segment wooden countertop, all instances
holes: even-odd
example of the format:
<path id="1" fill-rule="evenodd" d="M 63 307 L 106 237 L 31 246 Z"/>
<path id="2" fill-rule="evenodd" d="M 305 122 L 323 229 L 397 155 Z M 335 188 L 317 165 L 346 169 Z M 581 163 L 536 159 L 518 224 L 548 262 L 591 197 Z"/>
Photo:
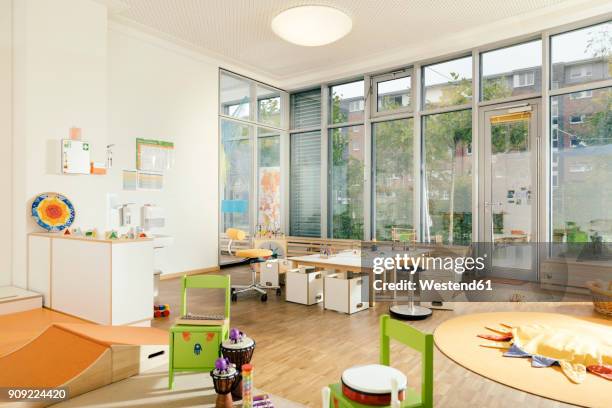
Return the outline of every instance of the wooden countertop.
<path id="1" fill-rule="evenodd" d="M 60 239 L 79 240 L 98 243 L 119 244 L 126 243 L 145 242 L 149 242 L 154 240 L 151 238 L 125 239 L 112 239 L 92 238 L 88 238 L 83 236 L 65 235 L 61 233 L 55 233 L 34 232 L 28 234 L 32 236 L 37 236 L 49 238 Z"/>

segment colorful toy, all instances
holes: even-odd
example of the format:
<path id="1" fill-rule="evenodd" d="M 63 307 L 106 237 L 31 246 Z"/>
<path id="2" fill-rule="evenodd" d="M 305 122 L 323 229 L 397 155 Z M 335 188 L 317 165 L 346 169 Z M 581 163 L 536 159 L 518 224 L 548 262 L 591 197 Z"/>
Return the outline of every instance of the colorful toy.
<path id="1" fill-rule="evenodd" d="M 115 240 L 119 238 L 117 231 L 113 230 L 106 232 L 105 237 L 106 235 L 106 239 L 113 240 Z"/>
<path id="2" fill-rule="evenodd" d="M 32 203 L 31 210 L 31 215 L 39 226 L 50 232 L 58 232 L 66 229 L 70 227 L 74 221 L 75 217 L 75 210 L 70 200 L 64 196 L 58 193 L 43 193 L 35 197 Z"/>
<path id="3" fill-rule="evenodd" d="M 243 332 L 236 328 L 231 328 L 229 335 L 229 339 L 222 342 L 220 349 L 221 349 L 221 354 L 237 367 L 241 367 L 251 362 L 254 351 L 256 345 L 254 340 L 246 336 Z M 240 383 L 243 380 L 240 380 L 236 387 L 232 392 L 235 401 L 242 400 L 242 387 Z"/>
<path id="4" fill-rule="evenodd" d="M 243 408 L 253 408 L 253 366 L 250 364 L 244 364 L 241 368 L 242 384 L 242 388 Z"/>
<path id="5" fill-rule="evenodd" d="M 396 407 L 431 408 L 433 404 L 433 335 L 424 333 L 395 319 L 391 319 L 389 315 L 381 315 L 380 320 L 381 341 L 380 346 L 380 363 L 366 366 L 357 366 L 343 372 L 340 383 L 332 384 L 322 390 L 323 402 L 322 406 L 347 408 L 354 407 L 361 407 L 367 404 Z M 390 368 L 390 344 L 392 339 L 409 347 L 421 354 L 421 389 L 420 393 L 406 386 L 405 375 Z M 389 380 L 381 381 L 384 377 Z"/>
<path id="6" fill-rule="evenodd" d="M 170 314 L 170 308 L 168 304 L 161 304 L 159 305 L 154 305 L 154 317 L 158 318 L 161 317 L 168 317 Z"/>
<path id="7" fill-rule="evenodd" d="M 230 277 L 217 275 L 197 275 L 195 276 L 183 276 L 182 281 L 182 297 L 181 316 L 187 316 L 187 288 L 220 289 L 225 290 L 225 303 L 223 320 L 219 320 L 212 324 L 176 324 L 169 329 L 169 389 L 173 388 L 175 371 L 208 372 L 216 368 L 215 364 L 220 352 L 220 346 L 223 341 L 229 338 L 230 290 Z"/>
<path id="8" fill-rule="evenodd" d="M 231 392 L 236 386 L 239 378 L 239 374 L 234 365 L 229 362 L 226 358 L 218 358 L 215 362 L 215 368 L 210 372 L 217 397 L 215 407 L 218 408 L 230 408 L 233 406 L 233 402 Z"/>

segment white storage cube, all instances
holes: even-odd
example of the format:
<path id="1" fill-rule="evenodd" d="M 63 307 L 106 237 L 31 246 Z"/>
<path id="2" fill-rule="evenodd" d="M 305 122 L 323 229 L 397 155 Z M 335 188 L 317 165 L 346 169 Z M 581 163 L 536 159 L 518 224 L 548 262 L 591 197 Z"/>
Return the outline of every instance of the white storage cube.
<path id="1" fill-rule="evenodd" d="M 279 286 L 279 264 L 277 260 L 273 259 L 264 262 L 260 264 L 260 285 L 265 286 L 263 287 L 278 288 Z"/>
<path id="2" fill-rule="evenodd" d="M 312 305 L 321 302 L 323 299 L 323 281 L 324 271 L 314 271 L 314 268 L 308 267 L 307 271 L 301 268 L 288 270 L 285 277 L 286 281 L 285 291 L 286 297 L 286 301 L 308 305 Z"/>
<path id="3" fill-rule="evenodd" d="M 367 276 L 352 275 L 345 273 L 339 273 L 326 276 L 324 280 L 324 308 L 327 309 L 349 314 L 355 313 L 370 308 L 367 299 L 363 299 L 364 295 L 361 290 L 368 285 L 368 280 Z"/>

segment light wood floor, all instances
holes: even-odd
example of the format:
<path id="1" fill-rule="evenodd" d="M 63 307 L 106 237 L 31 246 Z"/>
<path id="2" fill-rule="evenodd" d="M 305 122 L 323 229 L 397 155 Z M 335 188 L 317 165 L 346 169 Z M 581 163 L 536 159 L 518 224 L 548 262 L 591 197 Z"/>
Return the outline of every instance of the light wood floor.
<path id="1" fill-rule="evenodd" d="M 376 307 L 350 316 L 322 309 L 322 305 L 305 306 L 286 302 L 271 292 L 267 303 L 262 303 L 255 294 L 241 296 L 237 302 L 231 305 L 231 326 L 240 329 L 256 340 L 257 344 L 253 360 L 255 368 L 254 380 L 256 387 L 314 408 L 320 406 L 320 390 L 324 385 L 338 381 L 343 370 L 353 365 L 378 362 L 378 316 L 387 312 L 389 304 L 378 303 Z M 455 364 L 436 349 L 434 359 L 434 398 L 436 407 L 519 407 L 542 408 L 565 407 L 569 405 L 522 392 L 482 377 Z M 587 316 L 595 315 L 590 303 L 455 303 L 455 311 L 435 311 L 433 316 L 426 321 L 412 323 L 421 330 L 432 332 L 443 321 L 462 314 L 496 311 L 530 311 L 553 312 Z M 414 353 L 399 345 L 392 347 L 392 365 L 408 374 L 409 386 L 419 389 L 420 360 Z M 193 290 L 188 296 L 189 310 L 194 313 L 222 311 L 222 294 L 204 290 Z M 170 304 L 173 317 L 179 314 L 180 300 L 180 280 L 161 281 L 158 302 Z M 234 284 L 246 283 L 250 276 L 246 267 L 232 267 L 222 271 L 231 274 Z M 168 328 L 172 323 L 172 319 L 156 319 L 153 327 Z"/>

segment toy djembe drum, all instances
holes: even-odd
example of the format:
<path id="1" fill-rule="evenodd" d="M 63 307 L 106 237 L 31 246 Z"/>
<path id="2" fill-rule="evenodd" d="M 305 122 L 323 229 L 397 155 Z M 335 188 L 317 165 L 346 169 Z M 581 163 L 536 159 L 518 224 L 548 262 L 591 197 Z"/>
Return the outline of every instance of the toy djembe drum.
<path id="1" fill-rule="evenodd" d="M 240 374 L 233 365 L 226 358 L 219 358 L 215 363 L 215 368 L 210 372 L 217 397 L 215 407 L 218 408 L 232 408 L 233 404 L 233 401 L 231 393 L 238 385 L 240 378 Z"/>
<path id="2" fill-rule="evenodd" d="M 254 340 L 244 335 L 244 333 L 235 328 L 232 328 L 229 335 L 229 339 L 224 341 L 221 345 L 221 354 L 239 369 L 244 365 L 250 363 L 256 345 Z M 239 382 L 232 392 L 233 399 L 238 401 L 242 399 L 242 377 L 240 377 L 238 381 Z"/>
<path id="3" fill-rule="evenodd" d="M 397 384 L 397 400 L 403 401 L 405 397 L 405 392 L 407 385 L 407 380 L 405 375 L 398 370 L 384 365 L 372 364 L 352 367 L 344 371 L 341 378 L 342 392 L 347 398 L 360 404 L 376 406 L 386 406 L 390 405 L 393 397 L 392 393 L 393 383 Z"/>

